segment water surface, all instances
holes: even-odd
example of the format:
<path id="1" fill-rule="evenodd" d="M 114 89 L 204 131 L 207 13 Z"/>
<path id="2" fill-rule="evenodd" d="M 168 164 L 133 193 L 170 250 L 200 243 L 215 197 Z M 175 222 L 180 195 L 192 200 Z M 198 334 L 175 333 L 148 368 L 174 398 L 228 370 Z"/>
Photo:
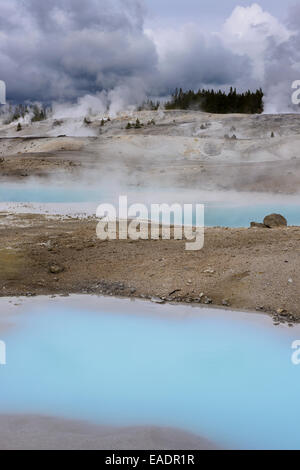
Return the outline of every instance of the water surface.
<path id="1" fill-rule="evenodd" d="M 276 198 L 271 195 L 260 199 L 259 195 L 249 195 L 248 199 L 242 194 L 229 198 L 227 194 L 217 193 L 215 198 L 206 200 L 207 193 L 198 192 L 189 197 L 189 203 L 205 204 L 205 226 L 210 227 L 216 226 L 227 227 L 249 227 L 251 221 L 262 222 L 266 214 L 279 213 L 285 216 L 289 225 L 300 226 L 300 199 L 294 196 L 290 198 L 286 196 L 281 198 L 277 194 Z M 106 187 L 93 185 L 89 186 L 77 183 L 69 184 L 56 184 L 51 183 L 42 185 L 34 182 L 28 184 L 21 184 L 1 183 L 0 188 L 0 202 L 5 203 L 11 202 L 18 203 L 63 204 L 70 206 L 74 204 L 80 213 L 80 204 L 82 204 L 82 211 L 86 210 L 86 204 L 90 202 L 92 214 L 95 214 L 97 205 L 103 203 L 113 203 L 117 208 L 119 194 Z M 161 191 L 160 200 L 152 201 L 157 195 L 155 190 L 152 194 L 141 189 L 137 191 L 132 189 L 120 193 L 127 194 L 129 199 L 129 204 L 140 202 L 145 203 L 150 210 L 150 203 L 185 203 L 186 191 L 174 194 L 168 190 Z M 192 220 L 185 220 L 189 224 L 197 225 L 195 210 Z M 181 224 L 184 220 L 180 219 L 174 223 Z M 48 208 L 51 213 L 51 207 Z M 171 221 L 174 222 L 174 217 Z"/>
<path id="2" fill-rule="evenodd" d="M 75 419 L 82 419 L 100 424 L 119 425 L 148 425 L 174 427 L 201 435 L 220 445 L 235 448 L 266 449 L 300 449 L 299 423 L 300 417 L 300 368 L 291 363 L 292 341 L 300 338 L 300 328 L 273 327 L 270 317 L 210 309 L 200 309 L 187 306 L 157 306 L 148 302 L 77 296 L 68 298 L 24 300 L 18 308 L 5 299 L 0 300 L 0 338 L 7 343 L 7 365 L 0 368 L 0 413 L 40 414 Z"/>

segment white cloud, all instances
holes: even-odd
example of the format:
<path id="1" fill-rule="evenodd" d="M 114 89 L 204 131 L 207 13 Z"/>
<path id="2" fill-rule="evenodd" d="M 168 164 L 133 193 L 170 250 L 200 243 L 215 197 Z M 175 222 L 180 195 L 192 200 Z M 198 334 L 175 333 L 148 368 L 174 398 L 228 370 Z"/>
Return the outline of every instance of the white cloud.
<path id="1" fill-rule="evenodd" d="M 286 41 L 291 37 L 292 33 L 272 15 L 262 9 L 259 5 L 255 3 L 248 7 L 239 6 L 235 8 L 231 15 L 225 22 L 220 35 L 225 45 L 237 54 L 246 54 L 251 58 L 253 65 L 253 69 L 252 73 L 254 78 L 258 80 L 263 81 L 265 77 L 265 56 L 271 41 L 274 47 L 275 47 Z"/>
<path id="2" fill-rule="evenodd" d="M 205 32 L 197 25 L 193 23 L 189 23 L 184 25 L 180 28 L 175 29 L 171 28 L 165 29 L 161 28 L 154 30 L 147 29 L 146 33 L 155 44 L 158 56 L 158 68 L 159 72 L 158 77 L 161 82 L 167 89 L 171 90 L 176 87 L 189 88 L 198 88 L 209 85 L 220 87 L 234 84 L 247 72 L 249 65 L 247 58 L 237 54 L 231 50 L 223 43 L 222 38 L 215 34 Z"/>

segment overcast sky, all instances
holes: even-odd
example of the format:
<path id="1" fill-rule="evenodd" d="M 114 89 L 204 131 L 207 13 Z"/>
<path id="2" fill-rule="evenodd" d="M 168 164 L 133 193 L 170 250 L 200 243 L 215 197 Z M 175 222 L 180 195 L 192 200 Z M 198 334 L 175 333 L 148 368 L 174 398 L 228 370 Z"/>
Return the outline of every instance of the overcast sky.
<path id="1" fill-rule="evenodd" d="M 9 100 L 19 102 L 26 100 L 51 101 L 75 100 L 88 94 L 106 93 L 110 96 L 121 96 L 124 104 L 131 104 L 148 96 L 166 96 L 177 87 L 196 89 L 202 87 L 227 88 L 235 85 L 240 91 L 249 88 L 263 87 L 271 106 L 284 106 L 290 96 L 291 81 L 300 79 L 300 3 L 292 8 L 293 2 L 262 0 L 256 3 L 245 1 L 219 0 L 52 0 L 0 0 L 0 79 L 6 81 Z"/>
<path id="2" fill-rule="evenodd" d="M 228 17 L 236 6 L 250 6 L 254 1 L 242 0 L 238 1 L 234 0 L 144 0 L 148 11 L 147 18 L 147 22 L 151 23 L 153 21 L 158 20 L 166 22 L 171 22 L 180 24 L 184 21 L 201 21 L 203 27 L 205 27 L 205 22 L 209 22 L 209 27 L 216 28 Z M 296 0 L 289 0 L 285 1 L 275 0 L 262 0 L 258 2 L 263 8 L 267 10 L 272 14 L 282 19 L 287 15 L 288 7 L 296 3 Z"/>

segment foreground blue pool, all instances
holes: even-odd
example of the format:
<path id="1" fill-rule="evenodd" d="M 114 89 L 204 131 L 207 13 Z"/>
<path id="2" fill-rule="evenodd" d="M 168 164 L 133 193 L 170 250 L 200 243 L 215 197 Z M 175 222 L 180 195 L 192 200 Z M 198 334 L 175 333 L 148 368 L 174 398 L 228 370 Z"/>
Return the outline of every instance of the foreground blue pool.
<path id="1" fill-rule="evenodd" d="M 223 201 L 221 192 L 219 201 L 206 201 L 202 199 L 203 196 L 199 192 L 199 199 L 188 201 L 194 204 L 200 203 L 205 205 L 205 226 L 210 227 L 218 226 L 223 227 L 249 227 L 251 221 L 263 222 L 265 215 L 279 213 L 285 216 L 289 225 L 300 226 L 300 198 L 292 197 L 292 202 L 286 197 L 281 200 L 277 195 L 276 201 L 271 195 L 267 200 L 259 200 L 259 195 L 252 199 L 250 194 L 248 202 L 243 196 L 237 196 L 235 202 L 227 201 L 226 193 Z M 41 185 L 36 183 L 28 184 L 18 184 L 2 183 L 0 187 L 0 202 L 61 204 L 83 204 L 90 203 L 95 206 L 104 202 L 116 205 L 119 195 L 112 192 L 107 188 L 91 186 L 57 184 Z M 132 197 L 130 191 L 127 192 L 130 203 L 142 202 L 149 206 L 149 192 L 140 190 L 136 192 L 132 189 Z M 175 199 L 170 199 L 170 190 L 163 190 L 161 194 L 161 200 L 155 202 L 172 204 L 177 202 L 184 204 L 180 199 L 186 192 L 175 193 Z M 192 220 L 186 222 L 197 226 L 197 221 L 194 213 Z M 175 223 L 182 224 L 182 219 Z M 154 192 L 152 197 L 156 197 Z M 138 196 L 139 200 L 134 199 Z"/>
<path id="2" fill-rule="evenodd" d="M 300 338 L 300 328 L 273 327 L 270 318 L 256 314 L 236 313 L 226 311 L 194 308 L 187 306 L 157 306 L 148 302 L 92 297 L 75 296 L 68 298 L 22 300 L 21 305 L 15 307 L 8 299 L 0 299 L 0 338 L 7 343 L 7 366 L 0 366 L 0 413 L 34 414 L 85 420 L 101 424 L 118 425 L 149 425 L 173 427 L 199 434 L 222 446 L 238 449 L 300 449 L 299 421 L 300 417 L 300 367 L 292 364 L 292 342 Z"/>

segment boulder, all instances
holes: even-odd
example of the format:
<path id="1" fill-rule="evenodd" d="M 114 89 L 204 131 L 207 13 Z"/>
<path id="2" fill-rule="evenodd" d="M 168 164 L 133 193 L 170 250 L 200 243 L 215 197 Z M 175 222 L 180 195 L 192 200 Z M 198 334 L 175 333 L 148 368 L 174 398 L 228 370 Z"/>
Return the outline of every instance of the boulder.
<path id="1" fill-rule="evenodd" d="M 264 220 L 264 225 L 270 228 L 277 227 L 287 227 L 287 221 L 282 215 L 278 214 L 273 214 L 266 216 Z"/>

